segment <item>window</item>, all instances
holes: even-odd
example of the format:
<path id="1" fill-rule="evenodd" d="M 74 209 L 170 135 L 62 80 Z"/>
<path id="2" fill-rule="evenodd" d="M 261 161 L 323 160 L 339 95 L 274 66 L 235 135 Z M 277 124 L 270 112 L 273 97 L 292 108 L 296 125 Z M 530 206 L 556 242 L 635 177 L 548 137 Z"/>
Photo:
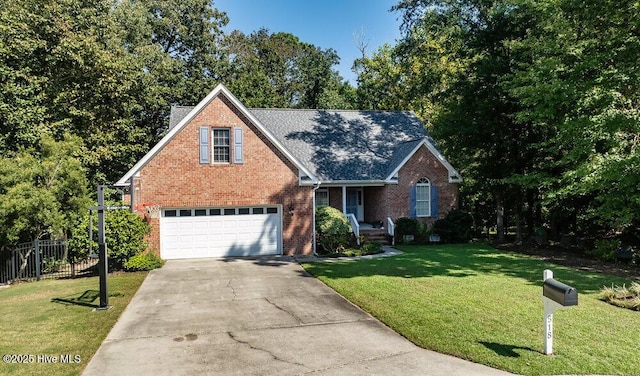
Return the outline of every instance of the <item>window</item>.
<path id="1" fill-rule="evenodd" d="M 213 163 L 230 163 L 230 130 L 223 128 L 221 129 L 213 129 Z"/>
<path id="2" fill-rule="evenodd" d="M 264 208 L 253 208 L 252 210 L 253 214 L 264 214 Z"/>
<path id="3" fill-rule="evenodd" d="M 234 215 L 236 214 L 236 210 L 232 208 L 230 209 L 224 209 L 224 215 Z"/>
<path id="4" fill-rule="evenodd" d="M 188 210 L 184 209 L 179 211 L 181 217 L 189 216 L 193 215 L 192 214 L 191 210 Z"/>
<path id="5" fill-rule="evenodd" d="M 329 194 L 328 189 L 318 189 L 315 194 L 316 202 L 316 207 L 321 206 L 329 206 Z"/>
<path id="6" fill-rule="evenodd" d="M 429 180 L 425 178 L 418 179 L 416 186 L 416 217 L 428 217 L 431 215 L 430 211 L 431 205 L 431 189 Z"/>
<path id="7" fill-rule="evenodd" d="M 213 216 L 217 216 L 221 215 L 221 209 L 211 209 L 210 208 L 209 215 Z"/>
<path id="8" fill-rule="evenodd" d="M 239 208 L 238 210 L 238 214 L 243 215 L 251 214 L 250 213 L 250 208 Z"/>
<path id="9" fill-rule="evenodd" d="M 195 216 L 206 216 L 207 214 L 207 210 L 205 209 L 196 209 L 195 212 Z"/>
<path id="10" fill-rule="evenodd" d="M 277 208 L 273 207 L 269 207 L 268 209 L 267 207 L 267 214 L 274 214 L 278 212 Z"/>
<path id="11" fill-rule="evenodd" d="M 176 217 L 177 215 L 177 211 L 175 210 L 166 210 L 164 211 L 165 217 Z"/>

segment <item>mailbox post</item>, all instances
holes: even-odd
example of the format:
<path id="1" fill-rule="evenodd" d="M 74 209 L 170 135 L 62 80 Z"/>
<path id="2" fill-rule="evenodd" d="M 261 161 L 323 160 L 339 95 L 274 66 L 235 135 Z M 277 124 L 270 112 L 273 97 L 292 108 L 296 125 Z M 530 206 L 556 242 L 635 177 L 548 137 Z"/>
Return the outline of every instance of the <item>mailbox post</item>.
<path id="1" fill-rule="evenodd" d="M 543 291 L 544 313 L 544 354 L 549 355 L 553 353 L 553 314 L 558 309 L 567 309 L 571 306 L 578 305 L 578 293 L 576 289 L 553 279 L 553 272 L 550 270 L 545 270 L 543 276 Z"/>

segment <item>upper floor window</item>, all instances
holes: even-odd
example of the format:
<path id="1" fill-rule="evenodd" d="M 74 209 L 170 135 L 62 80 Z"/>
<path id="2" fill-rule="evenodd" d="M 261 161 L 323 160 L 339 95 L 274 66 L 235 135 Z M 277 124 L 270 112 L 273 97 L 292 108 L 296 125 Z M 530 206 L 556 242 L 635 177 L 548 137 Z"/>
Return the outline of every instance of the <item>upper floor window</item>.
<path id="1" fill-rule="evenodd" d="M 430 181 L 425 178 L 420 178 L 416 185 L 416 202 L 415 200 L 416 208 L 416 217 L 429 217 L 431 214 L 431 188 Z"/>
<path id="2" fill-rule="evenodd" d="M 230 129 L 226 128 L 213 128 L 213 163 L 230 163 Z"/>
<path id="3" fill-rule="evenodd" d="M 231 128 L 212 128 L 205 126 L 199 128 L 199 163 L 209 165 L 213 157 L 213 164 L 227 164 L 231 163 L 238 164 L 244 164 L 243 128 L 239 126 L 233 128 L 233 136 L 231 133 Z"/>

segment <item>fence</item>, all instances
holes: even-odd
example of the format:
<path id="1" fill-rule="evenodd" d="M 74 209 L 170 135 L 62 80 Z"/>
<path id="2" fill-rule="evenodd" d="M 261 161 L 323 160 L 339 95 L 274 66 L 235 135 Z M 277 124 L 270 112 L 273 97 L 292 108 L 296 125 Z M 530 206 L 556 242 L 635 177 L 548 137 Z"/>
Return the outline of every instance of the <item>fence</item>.
<path id="1" fill-rule="evenodd" d="M 90 258 L 76 262 L 71 262 L 68 256 L 68 249 L 66 241 L 39 240 L 32 242 L 20 244 L 10 251 L 0 253 L 0 284 L 8 283 L 20 280 L 32 280 L 66 278 L 90 275 L 95 274 L 95 267 L 97 260 Z"/>

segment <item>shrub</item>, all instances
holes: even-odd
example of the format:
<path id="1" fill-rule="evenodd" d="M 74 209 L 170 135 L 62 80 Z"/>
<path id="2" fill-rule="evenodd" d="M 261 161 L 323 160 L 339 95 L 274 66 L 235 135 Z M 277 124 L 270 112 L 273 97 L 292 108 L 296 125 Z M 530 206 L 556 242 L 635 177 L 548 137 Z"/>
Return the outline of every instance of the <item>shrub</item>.
<path id="1" fill-rule="evenodd" d="M 110 270 L 122 270 L 125 262 L 135 255 L 146 250 L 147 244 L 145 237 L 150 231 L 150 226 L 139 216 L 127 210 L 113 210 L 107 212 L 105 216 L 106 222 L 106 237 L 109 266 Z M 98 232 L 97 225 L 97 219 L 94 215 L 93 226 L 94 241 L 90 241 L 88 237 L 88 225 L 89 220 L 87 215 L 76 227 L 71 230 L 72 237 L 69 241 L 69 249 L 70 257 L 76 260 L 86 258 L 90 252 L 98 253 L 97 236 Z"/>
<path id="2" fill-rule="evenodd" d="M 405 235 L 410 235 L 414 236 L 414 239 L 419 238 L 421 225 L 417 219 L 404 217 L 400 218 L 396 221 L 395 228 L 396 242 L 400 243 L 404 242 Z"/>
<path id="3" fill-rule="evenodd" d="M 153 253 L 149 252 L 150 253 L 140 253 L 133 256 L 128 260 L 124 264 L 124 269 L 128 271 L 147 271 L 159 268 L 164 265 L 165 261 L 160 258 Z"/>
<path id="4" fill-rule="evenodd" d="M 451 210 L 445 218 L 437 220 L 433 225 L 430 232 L 440 235 L 441 241 L 448 243 L 460 243 L 467 242 L 472 239 L 473 218 L 469 213 L 459 210 Z"/>
<path id="5" fill-rule="evenodd" d="M 63 265 L 65 264 L 65 260 L 58 260 L 54 257 L 50 257 L 43 259 L 42 262 L 41 270 L 43 274 L 52 273 L 58 272 Z"/>
<path id="6" fill-rule="evenodd" d="M 340 211 L 332 207 L 326 206 L 321 206 L 316 209 L 316 230 L 318 234 L 318 244 L 324 253 L 332 253 L 337 252 L 346 247 L 350 244 L 351 236 L 351 227 L 345 215 Z"/>
<path id="7" fill-rule="evenodd" d="M 367 242 L 361 245 L 362 253 L 362 255 L 369 255 L 381 253 L 383 251 L 381 243 L 377 242 L 373 241 L 375 242 Z"/>
<path id="8" fill-rule="evenodd" d="M 620 240 L 616 239 L 600 239 L 595 241 L 593 249 L 586 251 L 587 254 L 601 260 L 607 261 L 614 260 L 616 256 L 616 251 L 621 245 Z"/>
<path id="9" fill-rule="evenodd" d="M 640 311 L 640 284 L 633 281 L 628 289 L 624 284 L 622 287 L 618 286 L 612 286 L 611 288 L 605 287 L 601 290 L 599 298 L 604 301 L 623 308 Z"/>

